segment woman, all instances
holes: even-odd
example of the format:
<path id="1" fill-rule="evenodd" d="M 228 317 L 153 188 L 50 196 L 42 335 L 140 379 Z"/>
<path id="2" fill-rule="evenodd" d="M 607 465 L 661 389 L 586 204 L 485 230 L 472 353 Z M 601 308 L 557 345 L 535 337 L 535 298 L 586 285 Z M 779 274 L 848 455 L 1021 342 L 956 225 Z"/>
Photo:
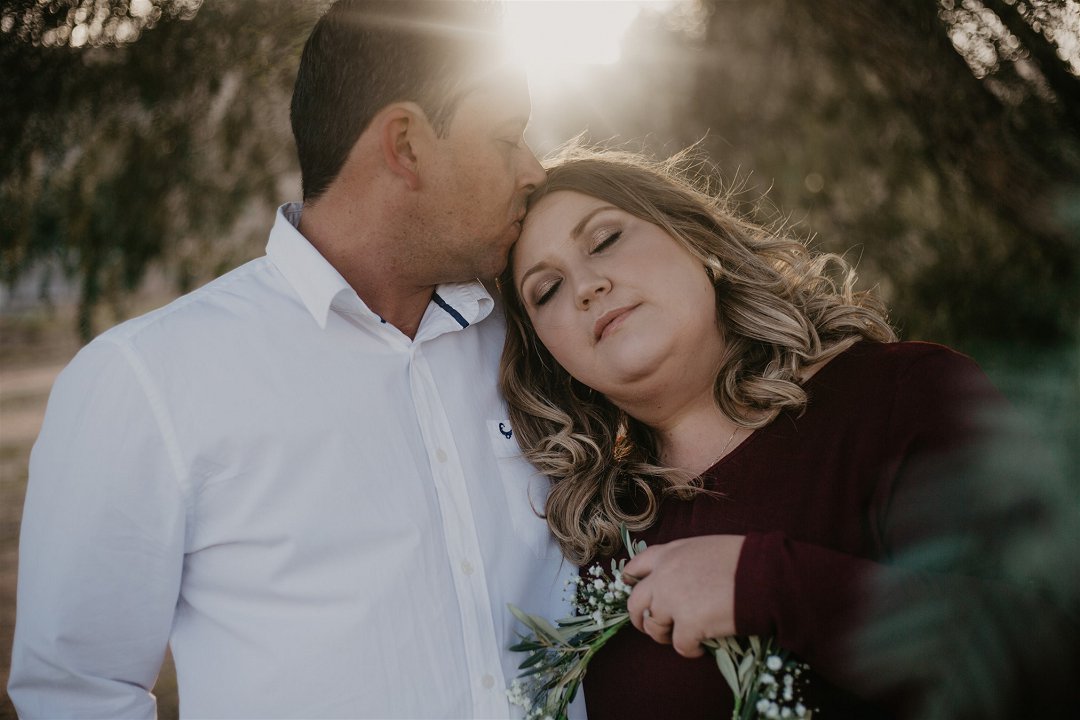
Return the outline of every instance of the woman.
<path id="1" fill-rule="evenodd" d="M 619 556 L 621 523 L 650 546 L 624 569 L 638 581 L 629 599 L 630 619 L 641 633 L 621 632 L 592 660 L 584 686 L 591 720 L 609 717 L 730 717 L 733 697 L 700 644 L 703 639 L 739 634 L 769 636 L 812 666 L 806 700 L 823 717 L 873 717 L 920 712 L 916 667 L 926 660 L 884 660 L 881 646 L 854 643 L 889 625 L 867 625 L 869 617 L 903 618 L 876 597 L 886 596 L 908 609 L 927 597 L 943 601 L 992 595 L 980 584 L 926 581 L 923 570 L 955 570 L 960 555 L 980 548 L 948 544 L 949 513 L 929 512 L 941 506 L 971 508 L 966 474 L 985 431 L 980 420 L 1000 405 L 999 397 L 972 361 L 939 345 L 897 342 L 879 302 L 853 290 L 854 272 L 840 257 L 812 253 L 803 245 L 743 220 L 696 179 L 686 157 L 656 164 L 636 155 L 578 148 L 549 167 L 548 182 L 532 198 L 519 242 L 500 281 L 509 325 L 500 381 L 525 455 L 553 482 L 544 512 L 565 556 L 582 565 Z M 930 546 L 951 552 L 918 554 Z"/>

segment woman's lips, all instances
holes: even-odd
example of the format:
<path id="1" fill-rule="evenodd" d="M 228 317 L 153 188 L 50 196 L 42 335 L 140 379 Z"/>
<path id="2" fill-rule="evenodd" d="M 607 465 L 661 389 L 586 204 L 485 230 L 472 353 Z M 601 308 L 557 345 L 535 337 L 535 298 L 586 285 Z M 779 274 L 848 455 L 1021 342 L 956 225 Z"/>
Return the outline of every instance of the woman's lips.
<path id="1" fill-rule="evenodd" d="M 598 318 L 594 326 L 594 338 L 598 341 L 618 327 L 626 316 L 638 306 L 636 305 L 628 305 L 605 312 Z"/>

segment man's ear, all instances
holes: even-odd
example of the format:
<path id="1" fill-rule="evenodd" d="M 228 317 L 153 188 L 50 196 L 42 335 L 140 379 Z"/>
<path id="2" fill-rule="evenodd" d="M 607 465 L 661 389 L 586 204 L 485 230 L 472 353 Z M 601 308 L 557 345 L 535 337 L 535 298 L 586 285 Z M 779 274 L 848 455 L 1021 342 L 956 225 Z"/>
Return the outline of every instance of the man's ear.
<path id="1" fill-rule="evenodd" d="M 375 120 L 380 146 L 385 164 L 390 171 L 404 180 L 410 189 L 417 190 L 420 186 L 419 157 L 422 153 L 422 146 L 430 142 L 434 136 L 434 131 L 420 107 L 414 103 L 395 103 L 385 108 L 376 116 Z"/>

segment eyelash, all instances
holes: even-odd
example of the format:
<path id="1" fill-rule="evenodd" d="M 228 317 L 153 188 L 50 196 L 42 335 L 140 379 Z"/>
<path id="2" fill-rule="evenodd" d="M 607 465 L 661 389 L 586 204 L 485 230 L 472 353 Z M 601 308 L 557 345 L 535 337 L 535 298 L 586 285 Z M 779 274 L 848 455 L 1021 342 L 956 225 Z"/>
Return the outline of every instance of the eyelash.
<path id="1" fill-rule="evenodd" d="M 545 290 L 542 293 L 535 301 L 535 305 L 538 307 L 542 306 L 548 302 L 553 296 L 558 288 L 561 284 L 562 280 L 556 280 Z"/>
<path id="2" fill-rule="evenodd" d="M 602 251 L 609 247 L 620 238 L 622 234 L 622 230 L 615 230 L 600 239 L 599 242 L 590 249 L 589 253 L 594 254 Z M 562 280 L 557 280 L 545 289 L 533 303 L 538 307 L 542 306 L 550 300 L 561 285 Z"/>
<path id="3" fill-rule="evenodd" d="M 590 249 L 590 254 L 594 254 L 603 250 L 610 246 L 621 237 L 622 231 L 620 230 L 614 230 L 599 240 L 599 242 Z"/>

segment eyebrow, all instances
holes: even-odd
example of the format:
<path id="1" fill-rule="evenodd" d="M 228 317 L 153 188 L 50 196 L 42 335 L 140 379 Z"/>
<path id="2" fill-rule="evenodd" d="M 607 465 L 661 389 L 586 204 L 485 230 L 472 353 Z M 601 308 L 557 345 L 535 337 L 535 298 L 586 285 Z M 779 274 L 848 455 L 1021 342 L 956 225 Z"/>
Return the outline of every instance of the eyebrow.
<path id="1" fill-rule="evenodd" d="M 516 129 L 521 128 L 523 132 L 529 123 L 529 116 L 522 115 L 518 115 L 507 119 L 497 125 L 497 127 L 500 131 L 506 129 Z"/>
<path id="2" fill-rule="evenodd" d="M 585 215 L 574 227 L 571 231 L 571 237 L 578 241 L 584 233 L 586 227 L 593 218 L 599 213 L 608 210 L 618 210 L 618 208 L 612 205 L 603 205 L 592 210 Z M 518 286 L 518 292 L 519 296 L 523 296 L 523 286 L 528 277 L 535 273 L 543 270 L 550 266 L 545 262 L 541 262 L 533 266 L 523 274 L 520 282 Z"/>

